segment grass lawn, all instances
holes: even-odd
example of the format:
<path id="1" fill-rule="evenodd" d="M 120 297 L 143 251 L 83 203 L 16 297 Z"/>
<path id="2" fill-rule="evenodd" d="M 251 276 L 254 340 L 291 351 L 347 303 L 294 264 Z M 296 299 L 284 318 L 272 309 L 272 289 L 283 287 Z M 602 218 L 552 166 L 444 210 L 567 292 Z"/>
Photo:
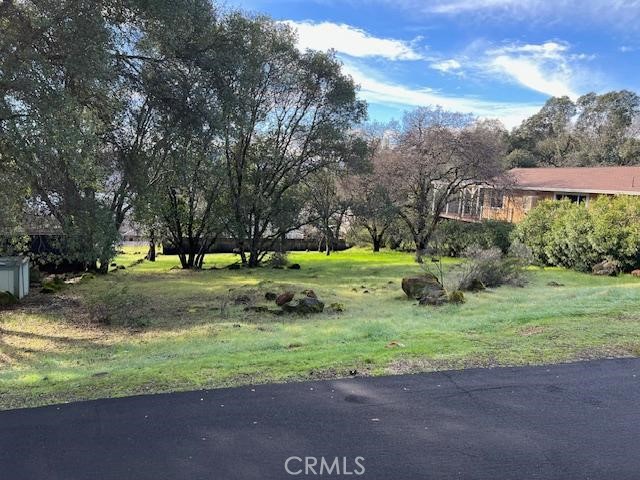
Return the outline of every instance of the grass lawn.
<path id="1" fill-rule="evenodd" d="M 258 383 L 348 376 L 353 369 L 360 375 L 378 375 L 480 366 L 538 364 L 611 356 L 634 356 L 640 354 L 640 279 L 625 275 L 616 278 L 596 277 L 555 268 L 531 269 L 531 283 L 525 288 L 506 287 L 468 295 L 466 304 L 424 308 L 406 299 L 399 285 L 403 276 L 421 271 L 409 254 L 390 252 L 373 253 L 356 249 L 327 256 L 317 253 L 293 253 L 290 260 L 301 264 L 302 270 L 277 270 L 262 268 L 249 271 L 220 269 L 236 260 L 232 255 L 210 255 L 206 260 L 206 271 L 186 272 L 177 269 L 177 257 L 161 255 L 156 263 L 145 262 L 108 275 L 87 280 L 52 295 L 33 294 L 16 309 L 0 312 L 0 409 L 31 406 L 74 400 Z M 327 306 L 335 302 L 344 304 L 344 313 L 330 312 L 308 317 L 284 316 L 244 311 L 245 305 L 235 303 L 238 296 L 247 296 L 257 305 L 266 304 L 264 293 L 312 288 Z M 117 257 L 118 264 L 130 265 L 142 255 L 128 254 Z M 546 285 L 550 280 L 564 285 L 557 288 Z M 95 323 L 108 317 L 109 325 Z"/>

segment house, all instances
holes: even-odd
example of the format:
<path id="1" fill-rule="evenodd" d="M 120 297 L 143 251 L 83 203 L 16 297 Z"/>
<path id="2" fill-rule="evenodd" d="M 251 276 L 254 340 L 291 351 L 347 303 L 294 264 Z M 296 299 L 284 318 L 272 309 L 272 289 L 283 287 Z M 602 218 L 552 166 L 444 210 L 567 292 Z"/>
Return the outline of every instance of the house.
<path id="1" fill-rule="evenodd" d="M 497 220 L 518 223 L 538 202 L 549 199 L 568 199 L 573 202 L 588 204 L 593 199 L 602 195 L 640 195 L 640 166 L 618 166 L 614 167 L 522 168 L 517 168 L 509 171 L 502 186 L 470 186 L 450 200 L 441 216 L 445 218 L 475 222 L 483 220 Z"/>

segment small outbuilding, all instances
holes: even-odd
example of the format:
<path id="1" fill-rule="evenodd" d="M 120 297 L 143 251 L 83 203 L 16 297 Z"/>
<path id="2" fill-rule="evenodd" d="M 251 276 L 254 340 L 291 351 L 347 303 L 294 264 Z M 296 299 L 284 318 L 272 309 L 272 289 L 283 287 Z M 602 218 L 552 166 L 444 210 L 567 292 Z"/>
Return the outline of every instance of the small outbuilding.
<path id="1" fill-rule="evenodd" d="M 30 281 L 29 274 L 29 257 L 0 257 L 0 292 L 9 292 L 19 299 L 25 297 L 29 292 L 29 285 Z"/>

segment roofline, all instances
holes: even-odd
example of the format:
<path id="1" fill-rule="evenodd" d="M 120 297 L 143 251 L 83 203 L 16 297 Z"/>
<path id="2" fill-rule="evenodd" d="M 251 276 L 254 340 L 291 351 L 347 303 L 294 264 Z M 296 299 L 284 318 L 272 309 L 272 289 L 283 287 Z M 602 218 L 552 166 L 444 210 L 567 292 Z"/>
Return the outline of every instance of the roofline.
<path id="1" fill-rule="evenodd" d="M 514 189 L 533 191 L 552 192 L 575 193 L 589 193 L 598 194 L 621 195 L 640 195 L 640 191 L 631 191 L 613 190 L 591 189 L 558 188 L 546 187 L 534 187 L 520 186 L 516 184 L 513 188 Z"/>

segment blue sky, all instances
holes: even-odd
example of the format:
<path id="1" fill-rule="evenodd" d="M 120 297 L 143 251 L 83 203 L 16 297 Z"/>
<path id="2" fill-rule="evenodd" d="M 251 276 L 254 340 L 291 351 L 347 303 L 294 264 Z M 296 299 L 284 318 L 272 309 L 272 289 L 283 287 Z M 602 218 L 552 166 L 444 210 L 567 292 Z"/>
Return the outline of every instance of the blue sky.
<path id="1" fill-rule="evenodd" d="M 640 82 L 640 0 L 264 0 L 227 0 L 227 6 L 267 14 L 280 21 L 286 21 L 298 30 L 299 48 L 335 49 L 346 70 L 360 86 L 360 96 L 368 101 L 370 119 L 383 121 L 401 118 L 404 111 L 420 105 L 440 105 L 450 110 L 474 113 L 480 117 L 499 118 L 509 129 L 539 109 L 549 96 L 567 95 L 573 98 L 592 91 L 601 92 L 625 88 L 638 91 Z"/>

